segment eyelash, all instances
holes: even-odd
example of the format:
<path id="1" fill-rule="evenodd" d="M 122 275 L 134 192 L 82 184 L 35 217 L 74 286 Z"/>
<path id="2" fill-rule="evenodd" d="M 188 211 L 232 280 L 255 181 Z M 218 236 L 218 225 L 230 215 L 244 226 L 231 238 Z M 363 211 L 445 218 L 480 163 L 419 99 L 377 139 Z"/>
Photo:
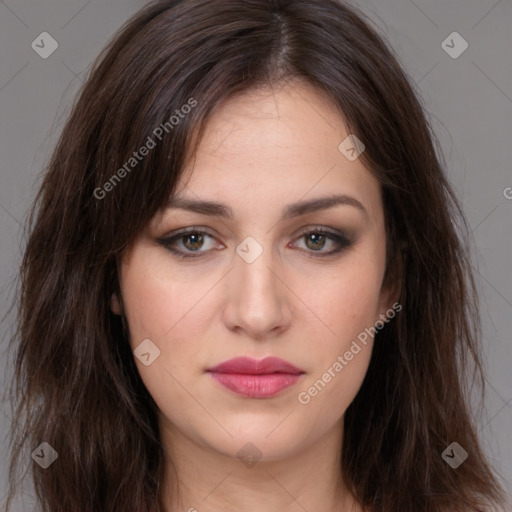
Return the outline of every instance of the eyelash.
<path id="1" fill-rule="evenodd" d="M 214 238 L 212 235 L 196 227 L 192 227 L 181 231 L 169 237 L 158 239 L 157 241 L 180 259 L 190 259 L 203 257 L 203 254 L 210 251 L 194 251 L 198 254 L 185 253 L 171 247 L 177 241 L 184 238 L 188 235 L 196 234 L 205 235 Z M 301 233 L 296 240 L 298 240 L 308 235 L 315 234 L 325 235 L 327 239 L 331 240 L 338 244 L 338 248 L 326 253 L 321 253 L 317 251 L 312 251 L 312 257 L 327 257 L 339 253 L 352 245 L 352 241 L 347 238 L 343 235 L 334 233 L 323 228 L 319 227 L 312 230 L 306 231 Z"/>

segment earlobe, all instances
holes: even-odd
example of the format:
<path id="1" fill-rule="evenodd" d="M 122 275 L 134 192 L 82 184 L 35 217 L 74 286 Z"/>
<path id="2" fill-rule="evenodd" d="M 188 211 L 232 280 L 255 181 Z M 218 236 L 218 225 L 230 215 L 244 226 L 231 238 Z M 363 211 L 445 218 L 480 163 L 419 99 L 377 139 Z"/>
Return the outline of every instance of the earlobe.
<path id="1" fill-rule="evenodd" d="M 120 301 L 116 293 L 113 293 L 111 297 L 111 301 L 110 302 L 111 306 L 111 310 L 114 314 L 121 315 L 122 311 Z"/>

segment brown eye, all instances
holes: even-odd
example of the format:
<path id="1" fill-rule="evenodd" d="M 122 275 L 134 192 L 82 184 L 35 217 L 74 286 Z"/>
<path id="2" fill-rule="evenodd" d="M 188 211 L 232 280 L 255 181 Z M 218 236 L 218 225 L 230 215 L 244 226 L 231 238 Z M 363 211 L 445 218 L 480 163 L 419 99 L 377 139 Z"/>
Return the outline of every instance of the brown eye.
<path id="1" fill-rule="evenodd" d="M 319 253 L 314 255 L 319 257 L 328 256 L 339 253 L 344 249 L 350 246 L 353 243 L 346 236 L 326 230 L 322 228 L 318 228 L 301 234 L 297 240 L 304 239 L 306 248 L 310 250 L 306 252 L 314 252 Z M 329 251 L 324 251 L 327 242 L 328 244 L 335 247 Z"/>
<path id="2" fill-rule="evenodd" d="M 188 230 L 182 231 L 166 238 L 158 239 L 158 242 L 178 257 L 184 259 L 198 258 L 208 255 L 214 247 L 213 241 L 209 247 L 204 248 L 207 243 L 208 239 L 215 240 L 213 236 L 208 233 L 197 228 L 189 228 Z M 333 255 L 338 253 L 352 244 L 352 241 L 340 233 L 335 233 L 321 228 L 304 232 L 297 240 L 305 240 L 305 252 L 309 253 L 312 257 L 323 257 Z M 332 246 L 331 250 L 326 251 L 322 250 L 330 244 Z"/>
<path id="3" fill-rule="evenodd" d="M 310 249 L 315 250 L 319 250 L 323 248 L 325 244 L 326 238 L 326 236 L 318 233 L 312 233 L 307 235 L 306 236 L 306 244 Z"/>
<path id="4" fill-rule="evenodd" d="M 158 242 L 174 254 L 181 258 L 195 258 L 200 257 L 209 252 L 213 248 L 214 244 L 212 242 L 210 247 L 203 250 L 200 250 L 205 246 L 205 242 L 209 239 L 215 240 L 213 236 L 196 228 L 192 228 L 185 231 L 182 231 L 174 235 L 158 240 Z"/>
<path id="5" fill-rule="evenodd" d="M 204 238 L 203 234 L 199 233 L 191 233 L 193 234 L 188 234 L 181 236 L 182 240 L 191 240 L 191 244 L 184 243 L 184 246 L 188 249 L 194 251 L 198 249 L 202 246 L 204 242 Z"/>

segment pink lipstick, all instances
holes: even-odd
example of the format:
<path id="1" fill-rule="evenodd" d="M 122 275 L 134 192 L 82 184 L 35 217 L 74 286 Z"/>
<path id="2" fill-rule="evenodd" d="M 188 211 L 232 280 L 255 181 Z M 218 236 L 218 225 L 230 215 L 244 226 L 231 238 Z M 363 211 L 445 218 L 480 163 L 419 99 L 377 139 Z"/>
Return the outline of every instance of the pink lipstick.
<path id="1" fill-rule="evenodd" d="M 238 394 L 251 398 L 266 398 L 274 396 L 280 392 L 296 383 L 305 372 L 290 363 L 279 358 L 269 357 L 259 360 L 246 357 L 238 357 L 224 362 L 207 370 L 214 380 L 226 388 Z"/>

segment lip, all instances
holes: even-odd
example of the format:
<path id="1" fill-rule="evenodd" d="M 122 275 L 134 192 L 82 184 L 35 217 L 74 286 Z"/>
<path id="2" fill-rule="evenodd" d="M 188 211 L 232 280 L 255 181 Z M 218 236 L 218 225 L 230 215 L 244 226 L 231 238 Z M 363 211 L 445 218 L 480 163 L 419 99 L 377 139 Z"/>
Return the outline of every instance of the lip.
<path id="1" fill-rule="evenodd" d="M 214 367 L 208 369 L 208 371 L 217 373 L 234 374 L 260 375 L 267 374 L 276 373 L 299 374 L 304 372 L 285 360 L 275 357 L 268 357 L 258 360 L 247 357 L 237 357 L 226 361 Z"/>
<path id="2" fill-rule="evenodd" d="M 268 398 L 276 395 L 297 382 L 305 372 L 288 362 L 276 357 L 269 357 L 259 360 L 246 357 L 238 357 L 224 362 L 207 370 L 213 379 L 224 387 L 240 395 L 252 398 Z"/>

